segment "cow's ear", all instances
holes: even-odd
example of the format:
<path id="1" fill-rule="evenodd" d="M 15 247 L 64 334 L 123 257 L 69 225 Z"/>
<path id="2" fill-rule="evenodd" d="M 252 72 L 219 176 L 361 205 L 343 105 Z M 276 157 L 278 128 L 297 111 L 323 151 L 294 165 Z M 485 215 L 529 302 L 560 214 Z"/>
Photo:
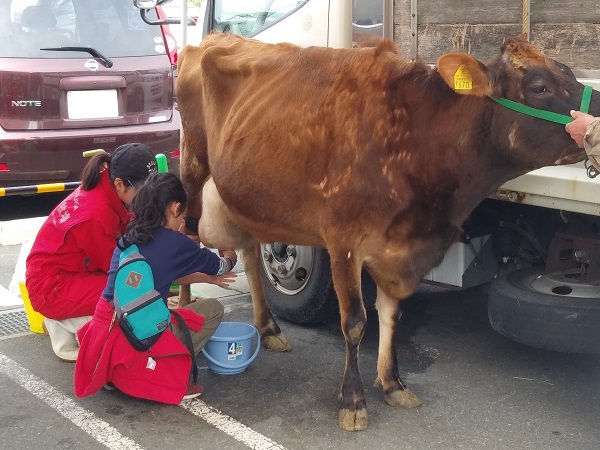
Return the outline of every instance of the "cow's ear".
<path id="1" fill-rule="evenodd" d="M 441 56 L 437 62 L 437 67 L 440 74 L 446 83 L 459 94 L 483 96 L 491 95 L 492 91 L 492 85 L 488 70 L 486 66 L 467 53 L 450 53 Z"/>

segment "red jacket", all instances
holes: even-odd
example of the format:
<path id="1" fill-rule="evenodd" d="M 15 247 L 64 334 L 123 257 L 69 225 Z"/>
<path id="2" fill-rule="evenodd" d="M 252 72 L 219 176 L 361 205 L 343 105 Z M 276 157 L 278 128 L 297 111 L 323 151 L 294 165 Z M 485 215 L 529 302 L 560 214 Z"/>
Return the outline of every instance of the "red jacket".
<path id="1" fill-rule="evenodd" d="M 165 330 L 159 339 L 148 351 L 142 352 L 135 350 L 129 343 L 117 324 L 113 322 L 114 308 L 112 304 L 101 298 L 97 305 L 93 318 L 77 332 L 80 348 L 75 367 L 74 380 L 74 390 L 77 397 L 84 397 L 97 393 L 105 383 L 111 382 L 121 391 L 132 396 L 170 404 L 179 404 L 185 394 L 191 369 L 191 357 L 187 349 L 170 330 Z M 191 330 L 199 331 L 205 318 L 188 309 L 177 309 Z"/>
<path id="2" fill-rule="evenodd" d="M 33 308 L 39 311 L 44 304 L 49 317 L 62 316 L 69 311 L 52 311 L 52 305 L 46 303 L 45 295 L 50 292 L 61 275 L 89 274 L 95 273 L 107 275 L 113 251 L 116 245 L 116 236 L 123 233 L 131 215 L 120 200 L 110 180 L 108 169 L 100 175 L 100 182 L 93 190 L 85 191 L 79 187 L 56 207 L 39 230 L 26 263 L 26 283 Z"/>

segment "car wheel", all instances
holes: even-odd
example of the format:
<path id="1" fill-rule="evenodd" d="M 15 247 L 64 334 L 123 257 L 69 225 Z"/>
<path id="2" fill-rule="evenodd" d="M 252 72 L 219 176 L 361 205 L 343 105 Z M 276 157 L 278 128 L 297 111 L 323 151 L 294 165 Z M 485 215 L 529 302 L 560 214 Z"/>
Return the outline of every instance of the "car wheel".
<path id="1" fill-rule="evenodd" d="M 600 353 L 600 286 L 592 285 L 581 280 L 580 272 L 576 271 L 550 274 L 539 268 L 531 268 L 513 272 L 491 282 L 488 293 L 488 314 L 491 326 L 499 333 L 518 342 L 540 348 L 565 352 L 588 353 Z"/>
<path id="2" fill-rule="evenodd" d="M 301 324 L 316 324 L 330 319 L 338 310 L 337 301 L 333 287 L 329 257 L 326 250 L 307 246 L 293 245 L 276 242 L 261 245 L 261 276 L 267 299 L 272 311 L 278 316 L 286 320 Z"/>

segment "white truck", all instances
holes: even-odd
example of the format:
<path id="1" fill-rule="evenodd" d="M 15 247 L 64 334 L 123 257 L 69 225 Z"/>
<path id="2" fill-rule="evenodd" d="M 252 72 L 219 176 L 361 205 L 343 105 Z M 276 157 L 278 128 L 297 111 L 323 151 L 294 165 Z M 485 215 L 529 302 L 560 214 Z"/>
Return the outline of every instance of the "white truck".
<path id="1" fill-rule="evenodd" d="M 463 238 L 450 248 L 443 262 L 425 277 L 424 282 L 462 289 L 482 285 L 487 286 L 489 319 L 492 327 L 505 336 L 526 344 L 551 350 L 592 353 L 600 353 L 600 179 L 589 178 L 583 162 L 572 166 L 548 167 L 536 170 L 506 183 L 480 205 L 465 224 Z M 554 0 L 482 0 L 478 2 L 452 0 L 202 0 L 195 29 L 188 35 L 184 25 L 183 38 L 192 37 L 187 43 L 194 44 L 212 30 L 233 33 L 273 43 L 286 41 L 303 46 L 349 47 L 368 44 L 374 38 L 393 39 L 406 57 L 434 64 L 442 53 L 467 50 L 482 61 L 496 55 L 503 38 L 523 32 L 550 56 L 568 65 L 582 82 L 596 88 L 600 86 L 600 65 L 599 38 L 600 8 L 594 1 L 583 0 L 576 11 L 565 8 L 563 2 Z M 263 244 L 261 254 L 263 282 L 272 311 L 284 319 L 300 323 L 316 323 L 337 311 L 327 250 L 276 242 Z M 374 304 L 375 286 L 365 271 L 363 275 L 363 293 L 367 306 Z M 161 2 L 137 0 L 139 8 Z M 286 189 L 284 179 L 272 189 Z M 187 8 L 182 1 L 184 17 Z"/>

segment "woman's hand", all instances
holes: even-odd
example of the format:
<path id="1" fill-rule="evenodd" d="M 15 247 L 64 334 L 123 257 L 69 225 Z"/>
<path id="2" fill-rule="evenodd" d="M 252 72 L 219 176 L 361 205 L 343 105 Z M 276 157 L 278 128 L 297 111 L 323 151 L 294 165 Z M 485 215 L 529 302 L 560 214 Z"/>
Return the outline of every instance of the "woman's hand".
<path id="1" fill-rule="evenodd" d="M 572 138 L 577 144 L 580 148 L 584 148 L 584 137 L 586 133 L 587 128 L 594 118 L 594 116 L 584 113 L 577 111 L 571 111 L 570 113 L 574 120 L 565 126 L 566 131 L 570 134 Z"/>

